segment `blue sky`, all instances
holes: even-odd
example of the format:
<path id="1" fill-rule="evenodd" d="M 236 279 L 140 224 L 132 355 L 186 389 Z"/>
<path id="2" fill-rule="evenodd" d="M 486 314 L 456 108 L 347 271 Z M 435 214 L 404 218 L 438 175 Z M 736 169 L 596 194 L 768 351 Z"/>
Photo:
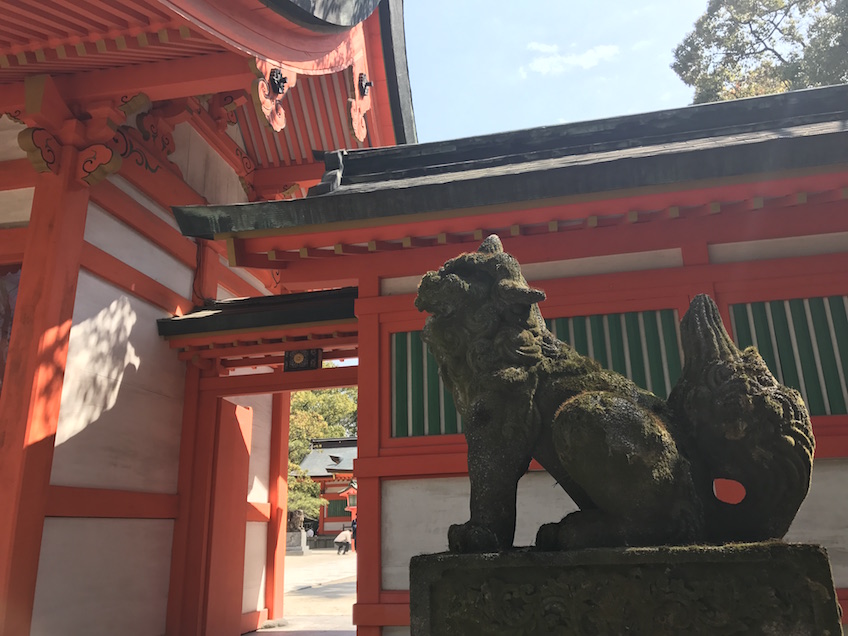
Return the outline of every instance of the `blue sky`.
<path id="1" fill-rule="evenodd" d="M 419 141 L 426 142 L 684 106 L 691 103 L 693 90 L 683 84 L 670 68 L 673 49 L 692 28 L 695 20 L 706 8 L 707 0 L 535 0 L 405 0 L 404 7 L 408 62 Z"/>

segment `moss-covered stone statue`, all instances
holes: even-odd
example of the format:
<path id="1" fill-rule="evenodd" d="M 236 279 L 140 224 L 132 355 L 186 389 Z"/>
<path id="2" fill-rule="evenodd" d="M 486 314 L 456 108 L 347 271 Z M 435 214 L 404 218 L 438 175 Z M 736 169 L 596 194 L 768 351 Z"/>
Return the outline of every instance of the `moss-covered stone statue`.
<path id="1" fill-rule="evenodd" d="M 580 508 L 557 523 L 542 525 L 536 537 L 537 548 L 551 550 L 622 545 L 637 546 L 759 540 L 783 537 L 809 489 L 814 443 L 808 412 L 798 392 L 778 384 L 754 348 L 740 352 L 727 335 L 714 302 L 705 294 L 695 298 L 680 325 L 685 361 L 683 373 L 666 402 L 557 340 L 546 328 L 537 304 L 546 297 L 542 291 L 528 287 L 516 259 L 504 252 L 499 238 L 492 234 L 475 253 L 462 254 L 422 277 L 415 305 L 429 314 L 423 334 L 465 421 L 471 489 L 471 520 L 449 529 L 449 547 L 453 552 L 490 552 L 511 548 L 515 531 L 517 483 L 534 457 L 560 484 Z M 717 478 L 736 480 L 745 487 L 746 497 L 735 506 L 718 500 L 712 486 Z"/>

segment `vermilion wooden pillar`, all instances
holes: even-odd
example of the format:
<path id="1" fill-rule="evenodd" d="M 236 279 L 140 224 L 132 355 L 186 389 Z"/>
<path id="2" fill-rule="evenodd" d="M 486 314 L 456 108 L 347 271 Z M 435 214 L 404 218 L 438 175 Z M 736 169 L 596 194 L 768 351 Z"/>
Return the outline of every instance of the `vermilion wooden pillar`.
<path id="1" fill-rule="evenodd" d="M 226 400 L 221 400 L 219 404 L 218 433 L 215 448 L 215 458 L 213 474 L 205 605 L 203 614 L 204 636 L 233 636 L 241 633 L 242 600 L 244 577 L 246 526 L 243 512 L 247 500 L 252 424 L 252 409 L 236 405 Z"/>
<path id="2" fill-rule="evenodd" d="M 200 369 L 192 364 L 187 365 L 184 396 L 183 419 L 180 446 L 178 481 L 179 509 L 174 526 L 171 557 L 171 567 L 166 624 L 166 636 L 175 636 L 181 634 L 181 618 L 188 610 L 185 597 L 188 574 L 187 567 L 190 553 L 200 551 L 196 548 L 189 551 L 190 530 L 199 524 L 193 522 L 191 512 L 194 506 L 195 489 L 193 485 L 196 481 L 194 461 L 198 447 L 203 446 L 203 441 L 212 436 L 198 430 L 198 422 L 200 411 L 200 398 L 199 389 Z M 215 408 L 216 397 L 206 395 L 207 409 Z M 210 441 L 208 450 L 210 461 L 213 446 Z M 208 493 L 199 488 L 201 496 L 205 495 L 208 502 Z"/>
<path id="3" fill-rule="evenodd" d="M 5 378 L 0 405 L 0 561 L 0 634 L 6 636 L 29 634 L 33 607 L 38 563 L 60 403 L 89 196 L 88 188 L 74 182 L 77 151 L 68 145 L 61 151 L 58 175 L 50 172 L 39 174 L 36 181 Z"/>
<path id="4" fill-rule="evenodd" d="M 355 624 L 358 617 L 357 605 L 379 604 L 381 587 L 381 554 L 380 479 L 373 478 L 357 478 L 358 491 L 357 506 L 358 517 L 357 526 L 357 597 L 353 612 Z M 378 363 L 380 358 L 379 322 L 377 314 L 358 315 L 359 334 L 358 429 L 358 458 L 372 458 L 379 456 L 380 388 Z M 357 635 L 362 636 L 378 636 L 381 628 L 357 626 Z M 360 282 L 360 297 L 378 292 L 373 284 L 370 289 Z M 356 464 L 354 464 L 354 475 L 356 478 Z"/>
<path id="5" fill-rule="evenodd" d="M 191 446 L 181 450 L 180 485 L 181 508 L 179 514 L 183 516 L 175 525 L 172 565 L 171 588 L 169 592 L 167 631 L 168 636 L 201 636 L 208 562 L 208 550 L 213 474 L 215 455 L 217 420 L 220 400 L 214 392 L 200 391 L 196 398 L 195 422 L 191 434 L 187 435 L 185 423 L 181 444 Z M 190 455 L 190 464 L 186 467 L 186 455 Z M 175 532 L 185 524 L 185 530 L 180 533 Z M 187 470 L 188 476 L 182 475 Z"/>
<path id="6" fill-rule="evenodd" d="M 191 488 L 185 496 L 190 498 L 187 506 L 185 540 L 179 545 L 175 536 L 174 551 L 184 551 L 183 555 L 173 560 L 171 583 L 174 588 L 169 596 L 168 635 L 183 636 L 227 636 L 240 634 L 246 525 L 242 512 L 247 498 L 252 419 L 252 409 L 238 406 L 217 397 L 212 391 L 200 391 L 197 404 L 197 418 L 191 472 Z"/>
<path id="7" fill-rule="evenodd" d="M 278 619 L 283 617 L 284 603 L 284 568 L 286 549 L 287 511 L 287 487 L 289 438 L 290 392 L 274 393 L 272 400 L 272 420 L 269 499 L 270 503 L 270 515 L 268 527 L 268 539 L 266 573 L 266 604 L 269 619 Z"/>

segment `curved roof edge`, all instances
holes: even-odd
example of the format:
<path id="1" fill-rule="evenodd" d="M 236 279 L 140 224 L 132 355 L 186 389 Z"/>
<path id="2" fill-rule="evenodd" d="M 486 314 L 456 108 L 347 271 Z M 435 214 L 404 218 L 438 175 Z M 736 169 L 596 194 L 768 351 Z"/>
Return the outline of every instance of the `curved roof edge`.
<path id="1" fill-rule="evenodd" d="M 403 0 L 382 0 L 378 8 L 383 46 L 383 52 L 393 124 L 397 145 L 418 143 L 414 114 L 406 51 L 403 6 Z"/>
<path id="2" fill-rule="evenodd" d="M 260 0 L 265 6 L 295 23 L 311 30 L 320 31 L 331 31 L 346 30 L 365 20 L 374 10 L 380 0 Z"/>

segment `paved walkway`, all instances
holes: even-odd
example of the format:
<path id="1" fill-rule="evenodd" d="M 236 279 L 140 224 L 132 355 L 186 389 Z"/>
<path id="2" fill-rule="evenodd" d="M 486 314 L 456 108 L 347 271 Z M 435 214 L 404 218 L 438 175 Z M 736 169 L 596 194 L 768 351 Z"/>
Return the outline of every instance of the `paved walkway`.
<path id="1" fill-rule="evenodd" d="M 258 636 L 268 634 L 286 634 L 290 636 L 355 636 L 355 629 L 352 623 L 352 608 L 356 594 L 356 554 L 352 552 L 341 556 L 337 555 L 335 549 L 323 550 L 312 550 L 307 555 L 287 557 L 285 561 L 285 583 L 284 616 L 285 626 L 265 628 L 254 633 Z"/>

